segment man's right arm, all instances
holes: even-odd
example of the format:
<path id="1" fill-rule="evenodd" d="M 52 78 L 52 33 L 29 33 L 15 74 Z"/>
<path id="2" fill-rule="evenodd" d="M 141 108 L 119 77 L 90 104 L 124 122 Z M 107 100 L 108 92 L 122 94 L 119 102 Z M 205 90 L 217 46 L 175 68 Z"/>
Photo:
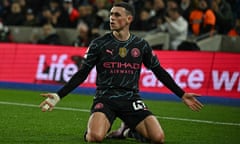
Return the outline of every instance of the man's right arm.
<path id="1" fill-rule="evenodd" d="M 61 99 L 62 98 L 65 96 L 80 85 L 80 84 L 84 82 L 84 81 L 87 77 L 93 67 L 96 65 L 98 57 L 98 48 L 97 44 L 93 41 L 88 48 L 84 56 L 84 58 L 80 67 L 79 71 L 73 75 L 73 76 L 70 80 L 70 81 L 65 84 L 57 93 Z"/>
<path id="2" fill-rule="evenodd" d="M 74 74 L 70 80 L 56 93 L 52 93 L 40 94 L 45 97 L 47 98 L 40 104 L 42 111 L 51 111 L 54 107 L 60 100 L 62 98 L 65 96 L 80 85 L 80 84 L 84 82 L 92 68 L 96 65 L 98 57 L 98 48 L 96 43 L 91 43 L 89 47 L 84 56 L 84 59 L 82 63 L 78 72 Z"/>
<path id="3" fill-rule="evenodd" d="M 61 98 L 65 97 L 65 96 L 76 88 L 82 83 L 83 83 L 86 78 L 87 78 L 88 74 L 91 69 L 90 70 L 86 68 L 85 69 L 81 69 L 76 73 L 75 73 L 69 81 L 57 92 L 58 96 Z"/>

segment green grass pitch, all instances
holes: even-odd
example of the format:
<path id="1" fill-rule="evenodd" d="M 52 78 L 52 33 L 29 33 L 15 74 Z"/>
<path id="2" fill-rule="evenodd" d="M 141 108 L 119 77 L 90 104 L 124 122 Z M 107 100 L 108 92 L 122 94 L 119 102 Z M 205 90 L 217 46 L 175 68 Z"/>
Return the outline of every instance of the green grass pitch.
<path id="1" fill-rule="evenodd" d="M 85 143 L 83 139 L 83 134 L 86 128 L 87 122 L 89 115 L 88 111 L 91 105 L 92 100 L 92 96 L 71 94 L 63 99 L 52 112 L 42 113 L 38 107 L 38 106 L 43 99 L 39 94 L 42 92 L 25 91 L 21 90 L 0 89 L 0 143 L 7 144 L 76 144 L 80 144 Z M 240 108 L 238 107 L 218 105 L 205 104 L 205 107 L 199 112 L 194 112 L 187 108 L 184 104 L 179 102 L 155 101 L 145 100 L 145 102 L 149 108 L 158 118 L 165 132 L 166 138 L 166 144 L 238 144 L 240 141 Z M 125 140 L 104 140 L 103 143 L 116 144 L 133 144 L 138 142 L 132 139 L 127 139 Z M 115 129 L 120 125 L 120 121 L 118 118 L 112 127 Z"/>

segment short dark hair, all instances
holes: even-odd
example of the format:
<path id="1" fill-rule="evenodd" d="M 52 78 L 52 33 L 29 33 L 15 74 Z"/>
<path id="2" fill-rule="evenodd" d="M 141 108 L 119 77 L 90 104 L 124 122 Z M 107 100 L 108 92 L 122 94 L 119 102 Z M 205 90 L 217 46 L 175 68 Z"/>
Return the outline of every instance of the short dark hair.
<path id="1" fill-rule="evenodd" d="M 135 8 L 133 6 L 126 2 L 118 2 L 120 3 L 116 3 L 112 6 L 117 7 L 122 7 L 126 9 L 134 18 L 135 16 Z"/>

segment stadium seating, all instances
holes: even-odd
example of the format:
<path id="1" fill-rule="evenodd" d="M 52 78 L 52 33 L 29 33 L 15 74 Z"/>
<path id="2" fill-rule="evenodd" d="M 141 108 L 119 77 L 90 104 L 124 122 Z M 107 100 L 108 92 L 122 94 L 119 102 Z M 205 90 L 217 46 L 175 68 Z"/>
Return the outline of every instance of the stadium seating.
<path id="1" fill-rule="evenodd" d="M 201 51 L 212 51 L 233 52 L 240 52 L 240 37 L 231 37 L 224 35 L 220 35 L 216 34 L 214 35 L 209 37 L 203 38 L 196 40 L 197 45 L 200 47 Z M 152 33 L 150 32 L 145 32 L 133 31 L 133 33 L 147 40 L 149 43 L 154 49 L 169 50 L 169 36 L 167 33 L 159 32 Z M 22 43 L 29 43 L 31 40 L 32 35 L 37 34 L 38 36 L 41 32 L 41 27 L 23 27 L 9 26 L 12 32 L 14 39 L 15 42 Z M 77 33 L 75 29 L 70 29 L 62 28 L 56 30 L 59 35 L 63 45 L 70 45 L 77 36 Z M 102 30 L 98 32 L 100 33 L 100 36 L 108 31 Z"/>

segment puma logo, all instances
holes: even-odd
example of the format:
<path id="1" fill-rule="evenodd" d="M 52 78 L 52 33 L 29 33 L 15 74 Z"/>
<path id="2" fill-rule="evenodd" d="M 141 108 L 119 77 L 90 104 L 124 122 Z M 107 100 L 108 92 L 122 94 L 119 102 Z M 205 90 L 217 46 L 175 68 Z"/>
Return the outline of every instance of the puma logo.
<path id="1" fill-rule="evenodd" d="M 112 55 L 113 55 L 113 50 L 106 49 L 106 52 Z"/>

